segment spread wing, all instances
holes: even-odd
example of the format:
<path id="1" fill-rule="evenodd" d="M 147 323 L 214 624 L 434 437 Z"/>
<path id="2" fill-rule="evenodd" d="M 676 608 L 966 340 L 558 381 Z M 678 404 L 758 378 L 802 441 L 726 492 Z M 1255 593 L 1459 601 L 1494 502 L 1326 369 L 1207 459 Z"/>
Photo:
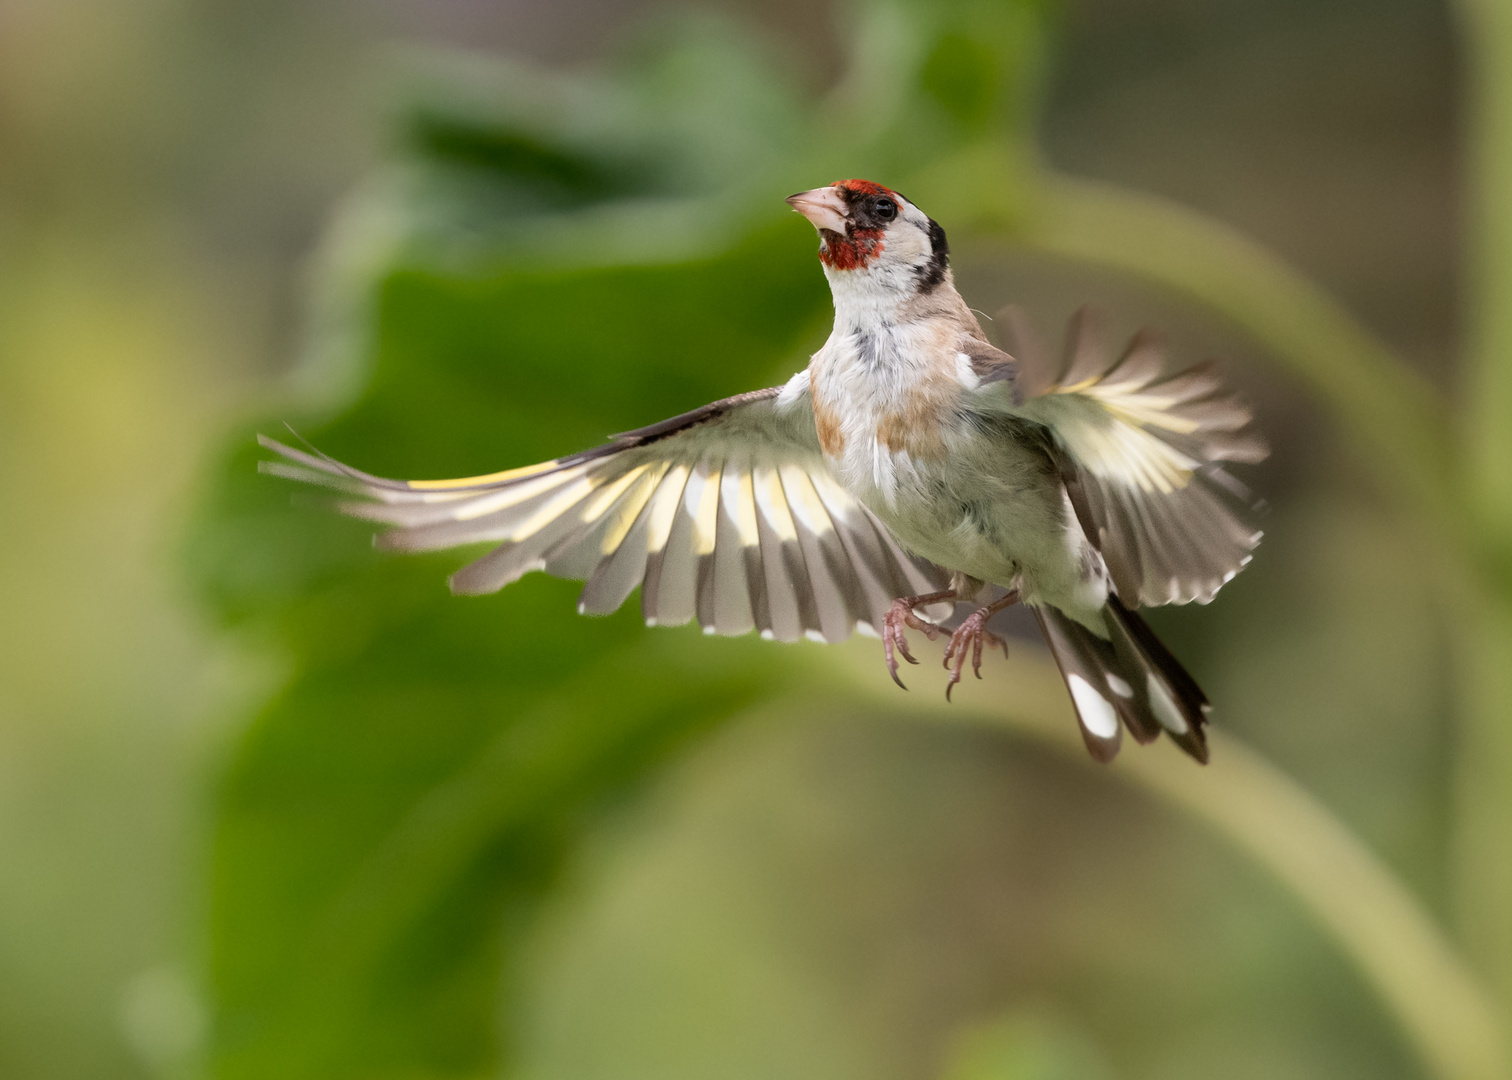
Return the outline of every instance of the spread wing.
<path id="1" fill-rule="evenodd" d="M 1057 461 L 1079 522 L 1103 556 L 1120 598 L 1129 606 L 1206 602 L 1247 563 L 1262 534 L 1245 521 L 1251 500 L 1245 488 L 1224 471 L 1224 462 L 1259 462 L 1268 448 L 1250 429 L 1251 411 L 1226 391 L 1211 366 L 1205 363 L 1173 375 L 1165 375 L 1163 348 L 1154 335 L 1141 331 L 1121 353 L 1108 348 L 1100 321 L 1085 309 L 1072 318 L 1060 363 L 1053 363 L 1020 316 L 1007 314 L 1014 336 L 1016 413 L 1044 425 L 1052 435 Z"/>
<path id="2" fill-rule="evenodd" d="M 467 594 L 493 593 L 533 569 L 586 582 L 578 611 L 597 615 L 615 611 L 639 585 L 643 615 L 649 624 L 676 625 L 696 619 L 706 632 L 733 635 L 756 629 L 778 640 L 846 638 L 854 627 L 876 633 L 892 599 L 944 589 L 949 574 L 904 552 L 877 519 L 839 487 L 823 464 L 803 375 L 786 390 L 774 388 L 729 398 L 564 458 L 486 476 L 442 481 L 399 481 L 379 478 L 263 437 L 261 443 L 284 459 L 260 463 L 264 472 L 334 487 L 362 498 L 340 504 L 350 514 L 394 526 L 376 539 L 382 548 L 417 552 L 490 540 L 499 546 L 451 576 L 452 590 Z"/>

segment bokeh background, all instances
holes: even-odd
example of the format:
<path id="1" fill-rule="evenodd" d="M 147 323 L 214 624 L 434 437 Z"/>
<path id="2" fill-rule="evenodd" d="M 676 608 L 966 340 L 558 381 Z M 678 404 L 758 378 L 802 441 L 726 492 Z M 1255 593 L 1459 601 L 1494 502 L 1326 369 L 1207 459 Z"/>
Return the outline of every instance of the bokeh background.
<path id="1" fill-rule="evenodd" d="M 1382 447 L 1414 444 L 1383 410 L 1372 428 L 1285 337 L 1347 310 L 1418 413 L 1475 391 L 1465 351 L 1474 146 L 1463 39 L 1445 6 L 1420 0 L 1096 0 L 849 4 L 762 0 L 665 5 L 617 0 L 0 0 L 0 880 L 0 1077 L 916 1078 L 1020 1080 L 1466 1077 L 1422 1056 L 1359 962 L 1261 859 L 1132 778 L 1125 761 L 1097 770 L 1029 728 L 1072 721 L 1031 643 L 990 665 L 962 717 L 915 707 L 944 688 L 927 663 L 891 698 L 875 642 L 781 647 L 573 616 L 574 585 L 535 576 L 491 599 L 451 599 L 442 582 L 464 556 L 379 557 L 366 532 L 255 472 L 254 433 L 289 423 L 341 458 L 385 476 L 468 475 L 546 457 L 788 374 L 824 339 L 829 304 L 809 227 L 780 203 L 787 192 L 858 174 L 900 187 L 950 229 L 960 285 L 978 309 L 1019 302 L 1048 330 L 1089 300 L 1126 330 L 1153 321 L 1187 362 L 1214 355 L 1257 407 L 1276 454 L 1245 477 L 1269 502 L 1260 556 L 1213 605 L 1151 617 L 1217 702 L 1216 725 L 1291 777 L 1383 863 L 1488 985 L 1506 988 L 1507 890 L 1476 883 L 1507 835 L 1466 780 L 1467 712 L 1511 723 L 1493 697 L 1464 702 L 1463 611 L 1450 603 L 1456 550 L 1394 486 Z M 1296 305 L 1245 314 L 1244 262 L 1209 266 L 1220 303 L 1162 280 L 1162 202 L 1131 223 L 1118 256 L 1067 235 L 1041 177 L 1078 176 L 1189 207 L 1222 254 L 1247 235 L 1313 285 Z"/>

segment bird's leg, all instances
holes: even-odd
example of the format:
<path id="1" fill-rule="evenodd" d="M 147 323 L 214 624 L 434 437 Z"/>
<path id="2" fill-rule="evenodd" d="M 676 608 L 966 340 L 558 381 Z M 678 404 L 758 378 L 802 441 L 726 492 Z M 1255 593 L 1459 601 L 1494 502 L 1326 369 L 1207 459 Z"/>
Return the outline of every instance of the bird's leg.
<path id="1" fill-rule="evenodd" d="M 898 675 L 898 666 L 895 651 L 911 664 L 919 663 L 909 651 L 903 629 L 904 625 L 924 633 L 931 641 L 937 637 L 938 629 L 917 616 L 914 611 L 914 607 L 955 599 L 957 594 L 953 588 L 937 592 L 894 600 L 884 619 L 882 633 L 886 663 L 894 682 L 901 688 L 906 689 Z"/>
<path id="2" fill-rule="evenodd" d="M 977 678 L 981 679 L 980 668 L 984 644 L 1002 648 L 1006 659 L 1009 653 L 1006 640 L 986 630 L 986 622 L 993 614 L 1010 606 L 1019 600 L 1019 592 L 1015 588 L 993 603 L 979 609 L 965 619 L 952 635 L 944 656 L 944 665 L 952 672 L 947 684 L 946 695 L 949 700 L 953 688 L 961 679 L 968 648 L 971 652 L 973 670 Z"/>

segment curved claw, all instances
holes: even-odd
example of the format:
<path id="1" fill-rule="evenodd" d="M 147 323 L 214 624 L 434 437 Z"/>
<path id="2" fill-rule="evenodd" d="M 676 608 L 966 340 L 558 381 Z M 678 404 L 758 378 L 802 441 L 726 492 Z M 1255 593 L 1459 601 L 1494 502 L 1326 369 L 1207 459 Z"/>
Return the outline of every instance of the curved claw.
<path id="1" fill-rule="evenodd" d="M 898 666 L 894 651 L 894 637 L 892 633 L 884 632 L 884 649 L 886 666 L 892 679 L 900 689 L 907 690 L 906 686 L 898 675 Z"/>
<path id="2" fill-rule="evenodd" d="M 901 689 L 907 690 L 898 673 L 897 655 L 901 655 L 908 663 L 916 665 L 920 662 L 911 653 L 902 628 L 906 626 L 924 633 L 931 641 L 938 636 L 938 629 L 914 614 L 913 607 L 920 602 L 933 602 L 947 597 L 941 594 L 934 594 L 923 597 L 903 598 L 894 601 L 884 618 L 882 633 L 886 665 L 893 680 Z"/>
<path id="3" fill-rule="evenodd" d="M 989 607 L 978 610 L 966 618 L 953 634 L 945 651 L 943 664 L 951 673 L 946 689 L 947 701 L 951 700 L 951 691 L 961 680 L 969 648 L 973 671 L 977 678 L 981 679 L 980 669 L 984 645 L 989 644 L 1002 647 L 1005 657 L 1009 656 L 1006 640 L 986 629 L 986 621 L 993 613 L 994 609 Z"/>
<path id="4" fill-rule="evenodd" d="M 901 653 L 903 657 L 911 663 L 917 664 L 916 660 L 910 655 L 904 635 L 889 611 L 883 627 L 883 640 L 885 660 L 890 676 L 900 689 L 908 690 L 898 674 L 898 665 L 896 653 Z"/>

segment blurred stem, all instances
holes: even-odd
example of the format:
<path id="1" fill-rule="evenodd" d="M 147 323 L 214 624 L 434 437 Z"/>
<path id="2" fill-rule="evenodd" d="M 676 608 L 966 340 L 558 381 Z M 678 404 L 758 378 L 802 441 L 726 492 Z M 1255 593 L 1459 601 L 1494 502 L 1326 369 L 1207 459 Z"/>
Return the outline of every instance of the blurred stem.
<path id="1" fill-rule="evenodd" d="M 1013 224 L 1014 240 L 1047 252 L 1130 272 L 1186 294 L 1233 321 L 1278 358 L 1333 411 L 1380 479 L 1382 490 L 1398 499 L 1417 522 L 1440 536 L 1460 521 L 1453 477 L 1451 431 L 1447 407 L 1438 391 L 1404 364 L 1325 293 L 1270 252 L 1224 224 L 1167 200 L 1099 183 L 1050 174 L 1044 179 L 1029 213 Z"/>
<path id="2" fill-rule="evenodd" d="M 1129 754 L 1124 773 L 1210 824 L 1287 885 L 1358 966 L 1391 1008 L 1432 1075 L 1450 1080 L 1504 1080 L 1512 1069 L 1497 1003 L 1463 964 L 1433 919 L 1388 869 L 1322 804 L 1250 748 L 1221 732 L 1212 732 L 1214 767 L 1199 769 L 1174 752 Z"/>
<path id="3" fill-rule="evenodd" d="M 1465 95 L 1467 175 L 1466 256 L 1464 452 L 1485 577 L 1457 625 L 1463 713 L 1457 776 L 1455 858 L 1457 905 L 1466 940 L 1502 992 L 1504 1007 L 1512 1000 L 1512 596 L 1508 595 L 1507 566 L 1512 560 L 1512 6 L 1502 0 L 1459 0 L 1458 11 L 1468 82 Z"/>
<path id="4" fill-rule="evenodd" d="M 1213 784 L 1216 769 L 1199 779 L 1176 779 L 1163 773 L 1162 759 L 1141 755 L 1125 769 L 1166 795 L 1202 814 L 1272 868 L 1311 906 L 1387 997 L 1438 1076 L 1512 1077 L 1504 1036 L 1512 987 L 1512 254 L 1512 4 L 1502 0 L 1461 0 L 1471 72 L 1470 108 L 1472 201 L 1467 424 L 1460 440 L 1447 401 L 1323 292 L 1273 254 L 1219 222 L 1162 199 L 1046 172 L 1022 213 L 1006 220 L 987 207 L 982 224 L 1039 250 L 1136 274 L 1190 296 L 1242 327 L 1307 385 L 1338 420 L 1355 449 L 1417 534 L 1442 587 L 1463 672 L 1462 727 L 1456 782 L 1456 894 L 1466 941 L 1502 999 L 1486 998 L 1459 967 L 1432 922 L 1326 811 L 1253 755 L 1230 746 L 1229 784 Z M 1438 1003 L 1451 1001 L 1474 1018 L 1458 1026 Z M 1357 889 L 1372 896 L 1369 916 L 1350 908 Z M 1258 812 L 1272 802 L 1270 825 Z M 1275 826 L 1290 818 L 1293 835 Z"/>
<path id="5" fill-rule="evenodd" d="M 1201 768 L 1167 744 L 1128 748 L 1111 767 L 1092 764 L 1083 748 L 1060 680 L 1048 658 L 1017 652 L 1011 693 L 966 685 L 953 706 L 930 694 L 909 698 L 906 709 L 896 690 L 876 676 L 877 652 L 869 648 L 845 650 L 856 691 L 880 708 L 914 719 L 1005 727 L 1029 735 L 1110 776 L 1132 781 L 1202 820 L 1276 876 L 1296 896 L 1352 960 L 1389 1007 L 1431 1075 L 1442 1080 L 1504 1080 L 1512 1066 L 1496 1005 L 1461 962 L 1436 924 L 1392 873 L 1324 806 L 1251 749 L 1224 733 L 1213 733 L 1213 764 Z"/>
<path id="6" fill-rule="evenodd" d="M 1466 337 L 1465 372 L 1467 435 L 1465 445 L 1472 470 L 1472 490 L 1479 504 L 1481 521 L 1501 540 L 1512 534 L 1512 6 L 1502 0 L 1460 0 L 1459 9 L 1467 68 L 1466 121 L 1469 194 L 1466 228 Z"/>
<path id="7" fill-rule="evenodd" d="M 1222 224 L 1162 199 L 1085 181 L 1048 175 L 1037 202 L 1010 228 L 1015 239 L 1047 252 L 1125 270 L 1187 294 L 1236 322 L 1302 380 L 1335 416 L 1384 492 L 1418 533 L 1428 566 L 1438 574 L 1461 676 L 1461 726 L 1455 788 L 1455 895 L 1466 946 L 1501 996 L 1503 1024 L 1512 995 L 1512 573 L 1512 362 L 1512 5 L 1501 0 L 1463 0 L 1471 44 L 1474 199 L 1466 439 L 1460 439 L 1443 398 L 1322 292 L 1281 260 Z"/>

